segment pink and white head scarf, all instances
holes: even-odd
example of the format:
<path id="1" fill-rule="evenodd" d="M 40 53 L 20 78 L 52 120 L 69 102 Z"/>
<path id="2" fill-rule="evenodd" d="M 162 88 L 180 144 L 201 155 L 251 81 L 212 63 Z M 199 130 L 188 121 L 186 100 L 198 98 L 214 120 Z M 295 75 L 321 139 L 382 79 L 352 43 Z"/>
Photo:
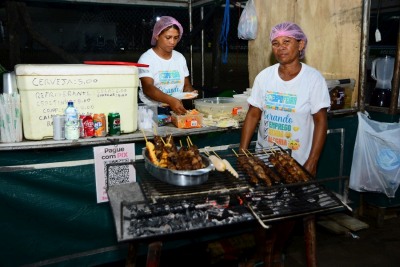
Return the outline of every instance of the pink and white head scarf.
<path id="1" fill-rule="evenodd" d="M 179 42 L 183 34 L 183 29 L 181 25 L 175 18 L 168 16 L 162 16 L 155 24 L 153 30 L 153 32 L 151 40 L 151 45 L 154 46 L 156 45 L 156 37 L 165 29 L 170 26 L 175 25 L 179 28 L 179 41 L 178 39 Z"/>
<path id="2" fill-rule="evenodd" d="M 292 22 L 283 22 L 273 27 L 270 34 L 270 41 L 272 42 L 275 38 L 283 36 L 285 36 L 293 38 L 297 40 L 303 40 L 304 42 L 304 48 L 300 53 L 300 59 L 304 58 L 307 45 L 307 38 L 305 34 L 301 28 L 296 24 Z"/>

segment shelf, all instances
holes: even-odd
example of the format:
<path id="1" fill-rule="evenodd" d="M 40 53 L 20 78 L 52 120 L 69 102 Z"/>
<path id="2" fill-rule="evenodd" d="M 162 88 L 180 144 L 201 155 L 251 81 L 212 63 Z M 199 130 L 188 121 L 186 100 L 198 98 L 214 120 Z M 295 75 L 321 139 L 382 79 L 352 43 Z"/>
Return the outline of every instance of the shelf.
<path id="1" fill-rule="evenodd" d="M 25 140 L 21 142 L 9 143 L 0 143 L 0 151 L 5 150 L 15 150 L 38 149 L 66 147 L 73 147 L 97 145 L 105 145 L 135 142 L 144 142 L 144 136 L 142 132 L 138 130 L 138 131 L 128 134 L 123 134 L 119 136 L 96 137 L 84 139 L 72 140 L 64 140 L 58 141 L 51 139 L 33 141 L 35 140 Z M 204 134 L 214 132 L 228 131 L 236 128 L 229 128 L 207 127 L 188 129 L 180 129 L 173 126 L 162 126 L 157 129 L 159 135 L 167 135 L 171 134 L 173 136 L 185 136 L 197 134 Z M 153 133 L 149 131 L 145 132 L 146 137 L 153 137 Z"/>
<path id="2" fill-rule="evenodd" d="M 371 106 L 367 105 L 369 106 L 365 106 L 365 109 L 368 111 L 380 112 L 382 113 L 389 114 L 389 108 L 387 107 L 381 107 Z M 397 108 L 395 115 L 396 114 L 400 114 L 400 108 Z"/>

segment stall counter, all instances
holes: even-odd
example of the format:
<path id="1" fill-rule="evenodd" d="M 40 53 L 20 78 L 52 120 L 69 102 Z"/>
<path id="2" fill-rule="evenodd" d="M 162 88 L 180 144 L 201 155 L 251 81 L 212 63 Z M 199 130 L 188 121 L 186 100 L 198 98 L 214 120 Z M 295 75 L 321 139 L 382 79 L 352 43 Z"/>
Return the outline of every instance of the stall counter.
<path id="1" fill-rule="evenodd" d="M 114 137 L 83 139 L 75 141 L 56 141 L 52 140 L 34 141 L 26 141 L 18 143 L 0 143 L 0 213 L 3 218 L 0 223 L 0 235 L 2 239 L 0 246 L 0 261 L 3 266 L 39 265 L 54 266 L 92 266 L 123 259 L 127 256 L 127 244 L 118 242 L 112 213 L 108 203 L 96 203 L 93 147 L 113 144 L 134 143 L 136 155 L 140 155 L 145 143 L 143 132 L 137 131 L 133 133 Z M 329 135 L 321 158 L 319 171 L 321 177 L 339 176 L 338 170 L 343 170 L 343 175 L 349 175 L 355 136 L 357 129 L 357 120 L 355 115 L 328 119 L 328 129 L 343 129 Z M 241 128 L 226 128 L 208 127 L 192 129 L 181 129 L 171 126 L 158 127 L 158 135 L 171 134 L 183 140 L 189 135 L 192 142 L 200 148 L 207 146 L 215 147 L 239 143 Z M 151 132 L 144 132 L 151 141 L 153 136 Z M 340 167 L 340 155 L 344 156 L 342 160 L 344 166 Z"/>
<path id="2" fill-rule="evenodd" d="M 112 137 L 84 139 L 73 141 L 56 141 L 52 140 L 34 141 L 26 141 L 18 143 L 0 143 L 0 150 L 0 213 L 3 218 L 0 223 L 0 234 L 2 241 L 0 245 L 0 261 L 2 266 L 42 265 L 55 266 L 92 266 L 123 259 L 127 256 L 127 244 L 122 244 L 118 242 L 112 213 L 108 202 L 97 204 L 96 199 L 96 191 L 93 148 L 97 146 L 112 145 L 127 143 L 135 143 L 135 149 L 136 155 L 141 155 L 141 151 L 145 144 L 143 132 L 137 131 L 131 134 Z M 224 128 L 208 127 L 192 129 L 181 129 L 171 126 L 158 127 L 158 135 L 171 134 L 184 141 L 188 135 L 197 147 L 226 145 L 240 142 L 240 128 Z M 150 131 L 144 133 L 151 141 L 153 135 Z"/>

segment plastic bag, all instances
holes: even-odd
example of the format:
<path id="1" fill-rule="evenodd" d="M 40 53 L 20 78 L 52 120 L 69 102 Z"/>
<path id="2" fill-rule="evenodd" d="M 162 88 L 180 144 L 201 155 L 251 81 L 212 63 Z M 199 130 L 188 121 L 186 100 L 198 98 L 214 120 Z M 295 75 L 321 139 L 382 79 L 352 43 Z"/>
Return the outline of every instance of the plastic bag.
<path id="1" fill-rule="evenodd" d="M 384 193 L 388 198 L 393 198 L 400 183 L 400 123 L 387 123 L 370 120 L 366 115 L 358 112 L 358 131 L 356 137 L 350 176 L 350 188 L 357 191 L 362 192 L 366 191 Z"/>
<path id="2" fill-rule="evenodd" d="M 256 10 L 254 5 L 253 0 L 248 0 L 244 9 L 240 17 L 238 25 L 238 38 L 246 40 L 251 40 L 256 39 L 257 33 L 257 17 Z"/>

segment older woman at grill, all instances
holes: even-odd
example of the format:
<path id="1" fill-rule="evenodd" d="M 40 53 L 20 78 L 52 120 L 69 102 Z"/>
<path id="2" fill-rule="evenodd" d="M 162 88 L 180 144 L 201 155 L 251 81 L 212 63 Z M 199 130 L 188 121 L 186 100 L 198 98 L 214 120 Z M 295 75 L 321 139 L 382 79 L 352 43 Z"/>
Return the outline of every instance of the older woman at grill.
<path id="1" fill-rule="evenodd" d="M 240 149 L 247 149 L 253 136 L 254 132 L 259 122 L 256 148 L 267 148 L 276 144 L 286 149 L 291 149 L 293 158 L 303 165 L 306 170 L 314 176 L 317 171 L 317 166 L 326 137 L 327 131 L 327 110 L 330 105 L 329 91 L 325 80 L 319 71 L 301 62 L 304 57 L 308 41 L 304 32 L 297 24 L 290 22 L 284 22 L 273 27 L 270 34 L 270 39 L 273 53 L 277 63 L 263 70 L 256 76 L 248 102 L 250 106 L 242 130 L 240 145 Z M 273 229 L 266 232 L 267 239 L 272 249 L 272 255 L 265 266 L 283 266 L 282 251 L 294 224 L 294 221 L 283 221 L 271 227 Z"/>

